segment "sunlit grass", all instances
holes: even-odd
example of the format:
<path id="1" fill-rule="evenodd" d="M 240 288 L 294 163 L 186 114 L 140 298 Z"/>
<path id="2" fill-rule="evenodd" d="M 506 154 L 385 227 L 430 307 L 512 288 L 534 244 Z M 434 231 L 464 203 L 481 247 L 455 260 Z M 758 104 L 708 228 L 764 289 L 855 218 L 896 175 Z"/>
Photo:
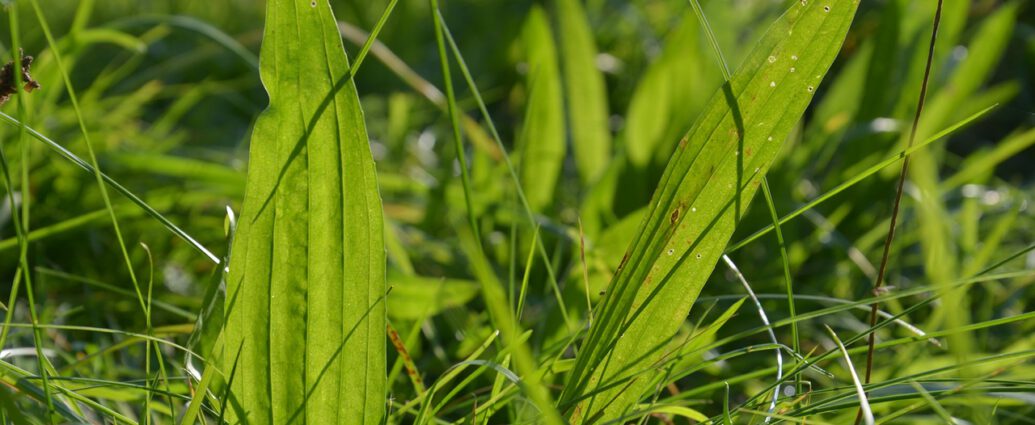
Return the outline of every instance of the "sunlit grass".
<path id="1" fill-rule="evenodd" d="M 42 0 L 5 3 L 0 49 L 5 64 L 19 48 L 35 58 L 31 72 L 43 87 L 1 105 L 0 279 L 4 322 L 0 338 L 0 423 L 238 423 L 249 414 L 250 423 L 562 423 L 869 423 L 1024 423 L 1035 411 L 1026 396 L 1035 391 L 1035 314 L 1031 306 L 1032 174 L 1024 163 L 1035 140 L 1030 121 L 1031 7 L 1021 2 L 946 2 L 931 62 L 929 95 L 910 144 L 936 3 L 910 0 L 861 4 L 843 44 L 830 33 L 809 33 L 855 5 L 853 1 L 717 2 L 644 1 L 442 2 L 433 0 L 270 2 L 298 13 L 321 12 L 320 43 L 292 40 L 318 31 L 263 38 L 263 5 L 246 3 L 79 1 L 73 9 Z M 288 151 L 264 149 L 263 140 L 313 124 L 305 152 L 322 152 L 339 139 L 347 158 L 318 154 L 285 173 L 262 160 Z M 369 307 L 336 303 L 320 266 L 369 257 L 374 269 L 349 268 L 347 293 L 377 291 Z M 355 324 L 368 324 L 360 338 L 378 349 L 324 350 Z M 357 236 L 317 249 L 312 244 L 338 227 L 382 236 L 361 247 Z M 255 340 L 240 329 L 273 330 L 267 362 L 242 347 Z M 885 248 L 899 170 L 908 160 L 895 236 Z M 274 297 L 236 292 L 243 275 L 249 284 L 297 285 Z M 321 113 L 279 114 L 294 105 L 314 105 L 335 97 L 334 123 Z M 323 390 L 328 359 L 333 381 L 364 380 L 367 390 Z M 371 166 L 368 180 L 332 180 L 337 165 L 352 177 L 357 163 Z M 786 11 L 810 10 L 812 20 L 781 27 Z M 271 273 L 252 252 L 263 247 L 278 253 Z M 888 251 L 884 289 L 872 291 L 884 251 Z M 710 114 L 740 114 L 721 123 L 707 133 Z M 319 210 L 337 186 L 347 200 Z M 279 229 L 267 240 L 253 230 L 263 222 Z M 260 218 L 267 195 L 274 203 L 275 217 Z M 712 250 L 686 248 L 694 239 L 708 239 Z M 303 217 L 310 232 L 284 231 Z M 798 84 L 803 99 L 779 93 Z M 338 63 L 342 42 L 352 67 Z M 274 112 L 254 121 L 271 99 Z M 298 309 L 324 300 L 325 310 Z M 275 55 L 299 59 L 272 65 Z"/>

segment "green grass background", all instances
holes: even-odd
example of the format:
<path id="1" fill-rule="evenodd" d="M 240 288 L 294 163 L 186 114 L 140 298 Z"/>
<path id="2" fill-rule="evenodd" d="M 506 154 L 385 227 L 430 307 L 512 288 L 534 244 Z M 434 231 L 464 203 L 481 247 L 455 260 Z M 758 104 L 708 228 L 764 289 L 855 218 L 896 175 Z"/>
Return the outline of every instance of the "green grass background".
<path id="1" fill-rule="evenodd" d="M 947 1 L 919 141 L 994 104 L 995 109 L 914 156 L 887 278 L 891 296 L 881 308 L 935 338 L 929 343 L 901 323 L 880 331 L 873 381 L 892 383 L 870 395 L 875 413 L 893 423 L 943 423 L 950 418 L 992 424 L 1030 423 L 1035 411 L 1033 289 L 1035 258 L 1026 251 L 1035 240 L 1035 173 L 1035 9 L 1027 1 Z M 494 148 L 473 93 L 453 66 L 453 82 L 469 142 L 471 209 L 485 252 L 484 262 L 505 287 L 539 361 L 564 356 L 563 340 L 584 323 L 618 265 L 671 153 L 724 78 L 689 4 L 676 0 L 583 1 L 606 91 L 609 161 L 605 170 L 592 175 L 578 168 L 570 128 L 541 128 L 558 113 L 537 111 L 530 100 L 548 83 L 537 77 L 545 55 L 561 61 L 572 53 L 549 47 L 525 18 L 542 16 L 555 38 L 572 31 L 553 2 L 453 0 L 442 2 L 443 16 L 529 194 L 541 235 L 534 240 L 498 149 Z M 261 2 L 180 0 L 78 2 L 41 0 L 101 168 L 219 256 L 226 254 L 227 207 L 241 212 L 250 128 L 267 101 L 255 68 L 264 15 Z M 27 253 L 35 303 L 42 347 L 56 370 L 51 381 L 93 400 L 92 415 L 171 424 L 179 420 L 192 394 L 184 352 L 169 344 L 145 344 L 125 333 L 148 334 L 185 347 L 217 266 L 121 195 L 110 196 L 138 281 L 153 284 L 151 318 L 143 314 L 97 185 L 90 174 L 10 126 L 0 126 L 0 137 L 32 238 Z M 356 76 L 385 208 L 390 320 L 405 342 L 426 387 L 442 381 L 433 416 L 406 405 L 418 393 L 389 346 L 389 422 L 467 421 L 478 406 L 490 406 L 489 423 L 517 423 L 535 415 L 531 402 L 512 392 L 493 400 L 503 375 L 487 367 L 470 367 L 445 384 L 459 361 L 477 358 L 505 364 L 499 343 L 483 348 L 494 329 L 478 291 L 479 261 L 465 240 L 468 218 L 449 116 L 426 96 L 444 89 L 429 5 L 424 0 L 401 0 L 377 39 L 415 74 L 400 76 L 376 47 Z M 767 177 L 776 214 L 783 217 L 902 149 L 918 93 L 934 1 L 863 1 L 843 49 Z M 838 349 L 825 325 L 845 340 L 868 329 L 865 307 L 879 259 L 897 179 L 897 162 L 780 226 L 787 258 L 770 232 L 729 253 L 757 294 L 780 342 L 808 356 Z M 693 353 L 671 364 L 671 377 L 653 398 L 658 414 L 641 418 L 650 423 L 688 420 L 659 406 L 688 407 L 721 421 L 728 405 L 739 423 L 762 422 L 776 371 L 772 347 L 750 302 L 726 318 L 722 313 L 746 294 L 732 274 L 720 263 L 679 334 L 701 333 Z M 32 73 L 45 87 L 29 96 L 24 113 L 14 100 L 0 108 L 84 158 L 88 156 L 76 113 L 33 9 L 19 1 L 19 44 L 36 59 Z M 850 423 L 859 404 L 839 353 L 790 379 L 805 396 L 785 394 L 779 411 L 791 422 Z M 21 263 L 6 187 L 0 207 L 0 303 L 14 308 L 3 364 L 35 372 L 37 359 L 16 349 L 35 347 L 24 286 L 12 305 L 8 300 Z M 734 70 L 788 1 L 710 1 L 703 4 L 721 50 Z M 14 369 L 4 368 L 0 404 L 7 422 L 47 423 L 46 402 L 18 385 Z M 338 20 L 368 32 L 377 23 L 387 2 L 331 1 Z M 772 224 L 769 206 L 757 196 L 732 238 L 735 243 Z M 528 154 L 533 139 L 561 152 L 552 165 Z M 12 42 L 7 12 L 0 14 L 0 49 L 6 62 Z M 798 321 L 792 335 L 784 269 L 792 281 Z M 857 370 L 864 364 L 863 342 L 848 345 Z M 209 424 L 219 416 L 217 403 L 203 410 Z M 557 395 L 564 380 L 555 377 L 546 383 Z M 346 50 L 354 58 L 361 45 L 347 39 Z M 797 363 L 785 350 L 785 373 Z"/>

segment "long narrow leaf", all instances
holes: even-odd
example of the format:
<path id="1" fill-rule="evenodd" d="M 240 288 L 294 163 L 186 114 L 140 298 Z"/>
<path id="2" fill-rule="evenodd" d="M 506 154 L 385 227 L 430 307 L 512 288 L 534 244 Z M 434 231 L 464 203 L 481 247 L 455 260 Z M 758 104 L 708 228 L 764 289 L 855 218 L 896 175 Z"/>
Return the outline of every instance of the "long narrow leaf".
<path id="1" fill-rule="evenodd" d="M 557 31 L 564 82 L 565 98 L 576 167 L 583 183 L 587 185 L 595 182 L 604 171 L 611 157 L 611 136 L 608 126 L 608 112 L 607 97 L 603 76 L 596 66 L 597 50 L 581 0 L 556 0 L 555 5 L 556 18 L 560 31 Z"/>
<path id="2" fill-rule="evenodd" d="M 546 15 L 540 7 L 534 6 L 525 24 L 523 40 L 527 52 L 529 93 L 525 115 L 518 142 L 521 155 L 520 171 L 522 185 L 527 197 L 529 205 L 533 211 L 541 212 L 552 204 L 566 151 L 563 103 L 557 57 L 552 35 Z"/>
<path id="3" fill-rule="evenodd" d="M 245 201 L 234 243 L 227 282 L 225 344 L 228 350 L 240 350 L 240 366 L 230 391 L 228 415 L 233 423 L 380 423 L 385 411 L 385 259 L 382 210 L 363 116 L 333 15 L 328 1 L 272 0 L 267 3 L 266 25 L 260 57 L 260 75 L 271 100 L 268 108 L 256 122 L 252 137 Z M 230 351 L 222 357 L 227 361 L 238 356 Z"/>
<path id="4" fill-rule="evenodd" d="M 626 377 L 654 368 L 669 355 L 664 348 L 669 338 L 677 331 L 718 260 L 733 231 L 784 140 L 796 125 L 840 48 L 854 16 L 859 0 L 797 1 L 769 29 L 728 84 L 712 98 L 691 130 L 680 142 L 667 167 L 638 234 L 609 287 L 597 320 L 580 352 L 561 398 L 562 406 L 570 408 L 572 423 L 614 419 L 636 404 L 652 380 L 641 378 L 615 385 Z"/>

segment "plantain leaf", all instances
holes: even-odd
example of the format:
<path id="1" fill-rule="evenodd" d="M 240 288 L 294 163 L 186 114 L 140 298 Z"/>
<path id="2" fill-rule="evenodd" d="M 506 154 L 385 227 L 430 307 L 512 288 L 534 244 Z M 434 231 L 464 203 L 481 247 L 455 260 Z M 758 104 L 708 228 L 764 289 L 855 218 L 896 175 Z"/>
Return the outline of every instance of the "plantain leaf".
<path id="1" fill-rule="evenodd" d="M 556 50 L 546 14 L 537 4 L 531 10 L 525 24 L 522 41 L 527 53 L 529 94 L 523 123 L 518 141 L 521 157 L 520 173 L 522 185 L 532 211 L 541 212 L 552 205 L 554 192 L 566 153 L 563 103 Z"/>
<path id="2" fill-rule="evenodd" d="M 622 135 L 629 162 L 635 169 L 645 169 L 658 157 L 668 157 L 672 150 L 672 146 L 662 146 L 685 132 L 693 118 L 699 114 L 704 102 L 722 80 L 709 62 L 709 56 L 701 47 L 700 26 L 689 12 L 680 24 L 666 38 L 664 48 L 658 58 L 648 67 L 633 93 L 626 115 L 627 119 Z"/>
<path id="3" fill-rule="evenodd" d="M 224 372 L 232 369 L 231 360 L 241 356 L 228 403 L 231 423 L 266 424 L 308 423 L 380 423 L 385 411 L 385 256 L 382 210 L 363 116 L 332 11 L 327 0 L 268 0 L 259 71 L 271 103 L 254 125 L 244 203 L 232 250 L 227 281 Z"/>
<path id="4" fill-rule="evenodd" d="M 576 167 L 583 184 L 588 185 L 595 182 L 604 171 L 611 157 L 611 135 L 608 126 L 608 104 L 603 75 L 596 67 L 597 50 L 585 11 L 580 0 L 557 0 L 555 4 L 556 18 L 561 30 L 557 33 L 560 50 L 560 58 L 563 70 L 566 104 Z"/>
<path id="5" fill-rule="evenodd" d="M 606 422 L 629 412 L 651 386 L 653 374 L 671 354 L 666 348 L 671 337 L 677 332 L 722 253 L 736 225 L 781 146 L 803 114 L 819 84 L 837 54 L 854 17 L 859 0 L 799 0 L 771 26 L 730 81 L 710 99 L 699 118 L 672 155 L 634 241 L 624 257 L 597 312 L 597 319 L 579 353 L 561 396 L 561 406 L 567 409 L 572 423 Z"/>

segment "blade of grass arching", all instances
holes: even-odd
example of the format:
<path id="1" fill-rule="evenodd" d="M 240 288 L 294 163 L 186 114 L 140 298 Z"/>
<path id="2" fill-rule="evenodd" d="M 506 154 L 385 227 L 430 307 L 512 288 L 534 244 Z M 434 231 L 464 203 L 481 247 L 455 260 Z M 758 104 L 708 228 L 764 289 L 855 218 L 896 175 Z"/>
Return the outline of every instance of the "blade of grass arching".
<path id="1" fill-rule="evenodd" d="M 250 165 L 243 209 L 234 240 L 227 281 L 224 371 L 230 365 L 225 363 L 240 354 L 239 375 L 229 390 L 234 400 L 229 419 L 256 424 L 314 420 L 348 423 L 381 423 L 385 409 L 385 261 L 382 212 L 369 142 L 354 82 L 355 67 L 348 63 L 329 1 L 276 0 L 267 3 L 265 33 L 260 55 L 260 73 L 271 104 L 255 123 L 250 151 Z"/>
<path id="2" fill-rule="evenodd" d="M 427 391 L 411 400 L 401 407 L 400 410 L 405 410 L 419 403 L 420 407 L 417 418 L 420 419 L 433 401 L 432 399 L 437 391 L 441 388 L 445 388 L 465 370 L 469 366 L 471 361 L 479 357 L 496 339 L 499 335 L 500 331 L 494 331 L 474 350 L 462 361 L 451 367 L 436 380 Z"/>
<path id="3" fill-rule="evenodd" d="M 519 384 L 522 380 L 514 372 L 499 364 L 488 360 L 475 359 L 465 362 L 468 365 L 476 366 L 476 369 L 459 383 L 452 385 L 448 394 L 443 397 L 432 411 L 432 418 L 439 413 L 448 404 L 454 404 L 451 410 L 463 412 L 471 404 L 459 400 L 455 403 L 451 403 L 455 397 L 483 373 L 491 370 L 497 372 L 496 376 L 504 378 L 514 384 Z M 476 405 L 477 401 L 474 397 L 470 398 Z M 472 419 L 477 416 L 473 414 Z"/>
<path id="4" fill-rule="evenodd" d="M 865 421 L 867 425 L 874 425 L 874 417 L 867 398 L 866 392 L 853 365 L 848 352 L 844 345 L 833 330 L 827 325 L 826 329 L 837 345 L 843 356 L 846 364 L 846 367 L 850 373 L 859 400 L 861 416 Z"/>
<path id="5" fill-rule="evenodd" d="M 986 115 L 998 105 L 993 105 L 978 112 L 957 123 L 950 126 L 922 142 L 903 150 L 896 154 L 874 165 L 837 186 L 792 212 L 780 218 L 778 223 L 782 225 L 824 202 L 884 168 L 904 158 L 934 142 L 941 140 L 965 126 Z M 729 254 L 740 249 L 768 233 L 774 229 L 774 225 L 770 225 L 731 245 L 725 253 Z"/>
<path id="6" fill-rule="evenodd" d="M 739 269 L 731 259 L 726 254 L 721 257 L 727 265 L 744 287 L 749 296 L 755 305 L 760 318 L 766 328 L 771 342 L 775 345 L 779 344 L 775 334 L 773 331 L 768 318 L 758 298 Z M 783 358 L 780 350 L 775 350 L 777 367 L 776 381 L 778 382 L 772 391 L 773 395 L 767 411 L 768 414 L 763 421 L 768 424 L 772 418 L 771 414 L 775 411 L 780 392 L 780 386 L 779 382 L 783 380 Z"/>
<path id="7" fill-rule="evenodd" d="M 487 425 L 490 417 L 491 417 L 504 406 L 497 405 L 497 401 L 504 396 L 504 391 L 512 387 L 505 387 L 506 383 L 508 382 L 503 374 L 496 374 L 488 399 L 475 409 L 474 416 L 482 418 L 477 423 L 483 425 Z M 510 355 L 508 354 L 503 356 L 499 364 L 505 368 L 509 366 L 510 362 Z"/>
<path id="8" fill-rule="evenodd" d="M 726 424 L 734 424 L 733 418 L 730 413 L 730 404 L 729 406 L 730 390 L 729 383 L 725 381 L 725 391 L 723 399 L 723 410 L 722 410 L 724 422 Z"/>
<path id="9" fill-rule="evenodd" d="M 554 193 L 566 153 L 564 110 L 564 103 L 555 47 L 547 16 L 540 6 L 534 5 L 530 11 L 524 23 L 521 38 L 528 64 L 528 72 L 526 80 L 527 96 L 523 123 L 518 133 L 516 145 L 520 153 L 519 172 L 523 189 L 532 210 L 540 213 L 550 208 L 555 201 Z"/>
<path id="10" fill-rule="evenodd" d="M 219 265 L 219 259 L 215 255 L 187 233 L 136 195 L 107 175 L 99 171 L 90 163 L 80 158 L 61 145 L 47 137 L 33 128 L 26 125 L 20 121 L 0 111 L 0 120 L 12 126 L 23 128 L 27 131 L 29 135 L 41 142 L 67 160 L 73 163 L 91 174 L 100 174 L 102 180 L 142 209 L 150 216 L 158 221 L 171 232 L 186 242 L 193 248 L 203 254 L 213 262 Z"/>
<path id="11" fill-rule="evenodd" d="M 691 305 L 715 266 L 734 229 L 781 144 L 799 120 L 827 69 L 837 55 L 859 3 L 853 0 L 840 1 L 796 3 L 771 26 L 730 81 L 714 95 L 669 162 L 642 226 L 598 308 L 597 325 L 591 329 L 562 393 L 561 405 L 568 404 L 629 374 L 648 369 L 665 354 L 659 350 L 684 321 Z M 610 420 L 636 404 L 650 380 L 640 378 L 626 387 L 608 389 L 572 406 L 571 419 L 575 423 Z"/>
<path id="12" fill-rule="evenodd" d="M 556 33 L 559 43 L 567 112 L 575 163 L 583 186 L 587 187 L 596 181 L 603 172 L 611 158 L 611 136 L 608 124 L 608 107 L 606 90 L 602 73 L 596 66 L 597 50 L 586 14 L 580 0 L 556 0 L 553 4 L 557 22 Z"/>
<path id="13" fill-rule="evenodd" d="M 506 150 L 479 91 L 443 16 L 437 11 L 437 17 L 463 76 L 471 92 L 488 127 L 493 140 L 501 153 L 502 158 L 515 189 L 518 198 L 525 213 L 529 225 L 534 227 L 536 234 L 540 231 L 538 223 L 530 203 L 524 192 L 517 170 L 506 154 Z M 537 237 L 539 242 L 534 245 L 538 251 L 547 272 L 548 282 L 557 302 L 559 310 L 566 324 L 570 327 L 572 323 L 562 298 L 555 271 L 549 258 L 541 237 Z"/>
<path id="14" fill-rule="evenodd" d="M 794 296 L 790 267 L 790 262 L 785 241 L 782 233 L 778 215 L 768 183 L 767 179 L 763 177 L 762 182 L 763 193 L 773 224 L 777 240 L 779 246 L 787 296 L 789 318 L 793 321 L 796 315 Z M 791 326 L 792 349 L 796 353 L 800 353 L 800 344 L 797 323 L 792 321 Z M 795 375 L 795 394 L 801 394 L 802 389 L 800 375 Z"/>

